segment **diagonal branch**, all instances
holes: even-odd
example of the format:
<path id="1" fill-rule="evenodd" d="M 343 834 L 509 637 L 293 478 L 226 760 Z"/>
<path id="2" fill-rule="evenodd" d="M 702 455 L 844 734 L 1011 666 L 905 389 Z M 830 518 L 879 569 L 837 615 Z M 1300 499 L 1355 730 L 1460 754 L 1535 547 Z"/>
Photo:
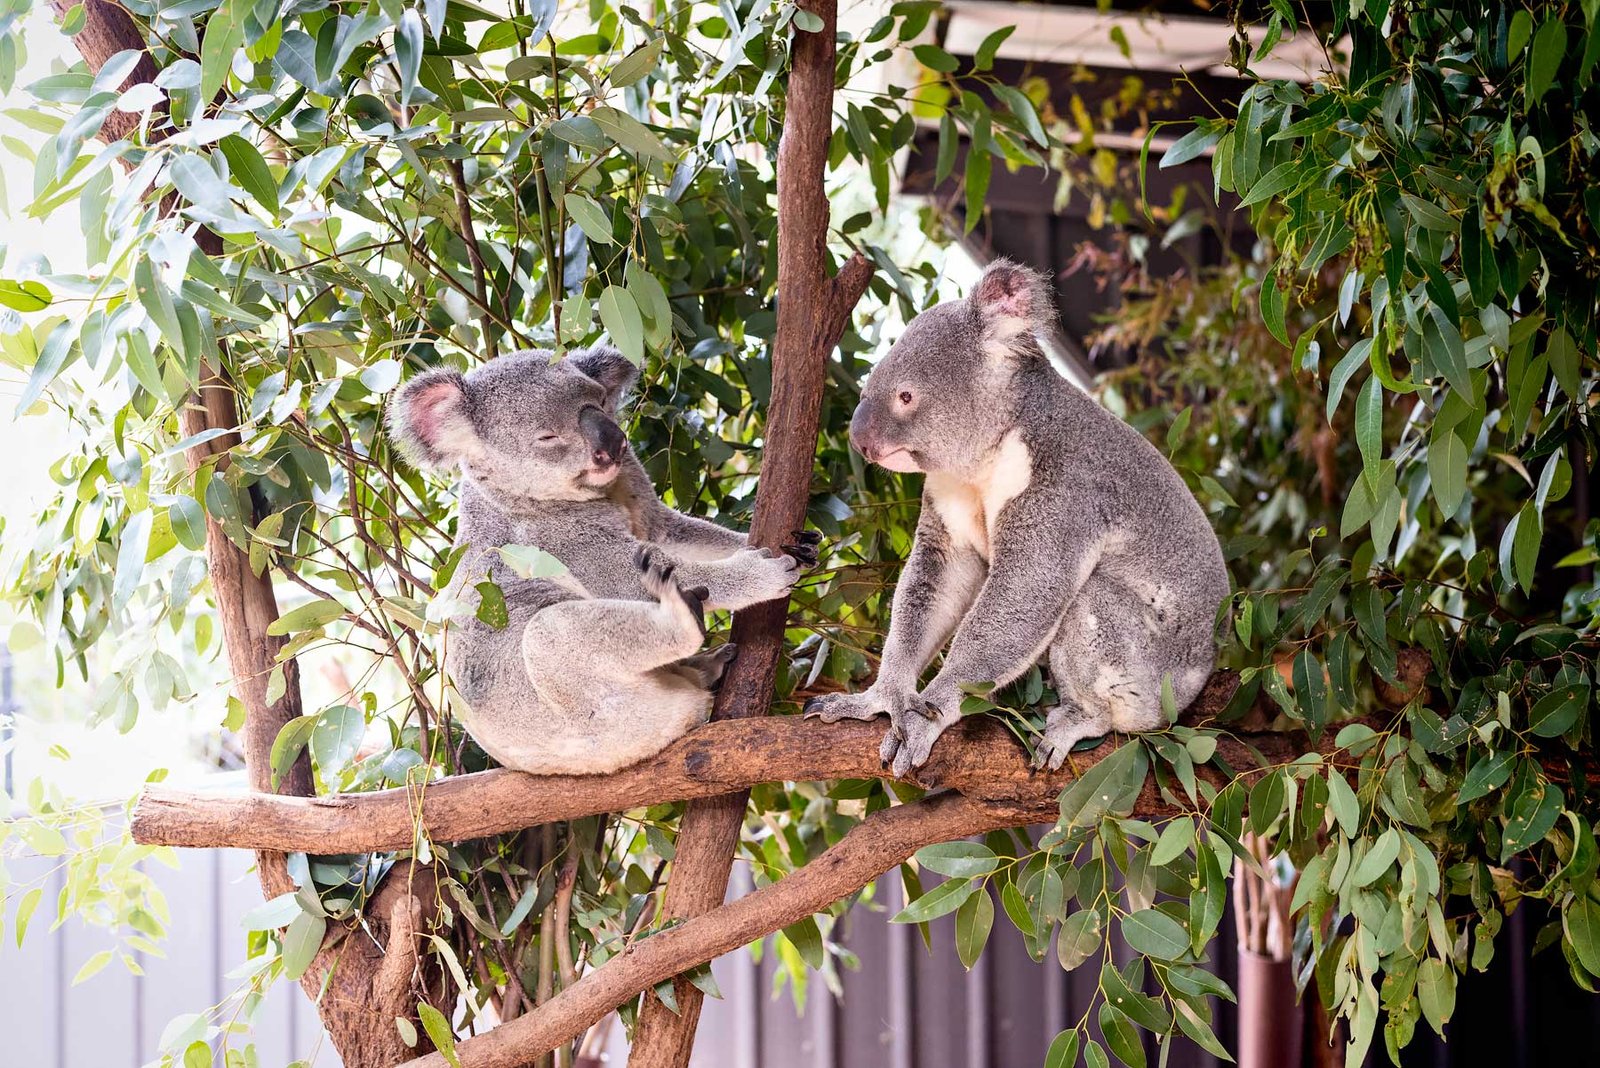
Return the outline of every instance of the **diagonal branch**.
<path id="1" fill-rule="evenodd" d="M 858 890 L 927 845 L 1051 818 L 1055 813 L 1054 799 L 1042 806 L 983 801 L 955 794 L 944 794 L 875 813 L 798 871 L 745 897 L 634 942 L 608 961 L 536 1011 L 455 1046 L 461 1068 L 519 1068 L 533 1063 L 543 1053 L 567 1043 L 612 1010 L 659 983 L 811 915 Z M 446 1059 L 436 1053 L 408 1063 L 408 1068 L 446 1068 Z"/>

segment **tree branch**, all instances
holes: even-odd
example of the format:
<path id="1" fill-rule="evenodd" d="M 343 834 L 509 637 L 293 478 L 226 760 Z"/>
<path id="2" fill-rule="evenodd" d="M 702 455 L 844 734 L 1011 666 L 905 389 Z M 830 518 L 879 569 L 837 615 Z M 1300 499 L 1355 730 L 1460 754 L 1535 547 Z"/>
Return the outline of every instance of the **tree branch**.
<path id="1" fill-rule="evenodd" d="M 772 350 L 772 390 L 751 534 L 753 544 L 780 547 L 805 525 L 828 360 L 870 278 L 873 267 L 857 253 L 831 281 L 826 273 L 830 205 L 824 190 L 836 65 L 836 0 L 799 0 L 799 6 L 820 16 L 823 25 L 815 34 L 794 28 L 783 124 L 777 155 L 777 321 Z M 668 918 L 684 918 L 707 912 L 723 903 L 749 795 L 742 790 L 691 804 L 682 822 L 663 911 Z M 736 613 L 732 637 L 740 649 L 718 696 L 714 719 L 763 716 L 770 707 L 787 618 L 784 602 L 771 602 Z M 697 988 L 679 981 L 676 1013 L 654 998 L 646 999 L 636 1030 L 629 1068 L 687 1068 L 703 997 Z"/>
<path id="2" fill-rule="evenodd" d="M 884 722 L 842 721 L 831 725 L 790 716 L 709 722 L 652 758 L 608 776 L 534 776 L 502 769 L 454 777 L 414 787 L 314 798 L 179 790 L 158 786 L 147 787 L 134 808 L 130 833 L 141 844 L 193 847 L 238 847 L 327 854 L 412 849 L 421 835 L 434 842 L 460 841 L 604 813 L 727 794 L 767 782 L 886 777 L 877 755 Z M 951 728 L 935 747 L 928 763 L 902 780 L 930 790 L 950 790 L 980 801 L 1047 809 L 1075 776 L 1070 768 L 1048 773 L 1030 768 L 1021 744 L 997 721 L 988 717 L 971 717 Z M 1255 767 L 1257 752 L 1272 762 L 1287 762 L 1307 750 L 1304 740 L 1292 734 L 1265 732 L 1220 739 L 1217 755 L 1231 768 Z M 1225 706 L 1236 682 L 1231 672 L 1218 672 L 1184 719 L 1204 723 Z M 1116 740 L 1074 756 L 1079 774 L 1115 751 Z M 1140 803 L 1139 814 L 1151 817 L 1175 811 L 1152 787 Z M 1228 780 L 1222 772 L 1204 767 L 1199 773 L 1219 786 Z"/>
<path id="3" fill-rule="evenodd" d="M 726 905 L 638 940 L 551 1000 L 541 1011 L 502 1025 L 485 1034 L 459 1043 L 455 1049 L 462 1068 L 522 1068 L 545 1052 L 571 1040 L 609 1012 L 654 985 L 805 918 L 866 885 L 925 846 L 1053 817 L 1054 799 L 1042 806 L 985 801 L 956 794 L 944 794 L 877 812 L 847 833 L 838 843 L 784 879 Z M 445 1058 L 435 1054 L 409 1062 L 408 1068 L 447 1068 Z"/>
<path id="4" fill-rule="evenodd" d="M 497 358 L 498 352 L 493 315 L 489 314 L 490 300 L 486 267 L 475 231 L 469 196 L 462 162 L 455 158 L 448 163 L 453 182 L 460 226 L 480 304 L 484 310 L 479 322 L 488 359 Z"/>

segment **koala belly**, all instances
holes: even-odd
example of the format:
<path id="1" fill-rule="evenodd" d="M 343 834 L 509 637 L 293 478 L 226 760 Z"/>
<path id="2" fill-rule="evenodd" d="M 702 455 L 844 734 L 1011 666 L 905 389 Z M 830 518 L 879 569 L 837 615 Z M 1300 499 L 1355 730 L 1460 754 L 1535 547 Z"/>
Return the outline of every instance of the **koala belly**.
<path id="1" fill-rule="evenodd" d="M 668 672 L 634 673 L 617 664 L 565 662 L 530 674 L 520 651 L 520 629 L 507 627 L 492 644 L 476 644 L 466 656 L 453 651 L 446 665 L 462 702 L 455 710 L 466 731 L 483 750 L 505 767 L 534 774 L 606 774 L 648 758 L 710 716 L 713 695 Z"/>

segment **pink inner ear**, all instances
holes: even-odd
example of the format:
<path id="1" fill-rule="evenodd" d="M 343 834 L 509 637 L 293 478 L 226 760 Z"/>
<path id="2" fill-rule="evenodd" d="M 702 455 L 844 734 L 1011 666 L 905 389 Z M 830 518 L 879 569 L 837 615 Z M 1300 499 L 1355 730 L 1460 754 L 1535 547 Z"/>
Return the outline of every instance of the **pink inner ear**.
<path id="1" fill-rule="evenodd" d="M 1000 268 L 988 270 L 981 280 L 975 295 L 979 304 L 986 310 L 1013 317 L 1030 318 L 1032 313 L 1031 289 L 1024 274 L 1014 269 Z"/>
<path id="2" fill-rule="evenodd" d="M 452 416 L 461 395 L 458 387 L 451 381 L 441 381 L 424 387 L 410 399 L 407 408 L 407 420 L 414 434 L 428 446 L 436 448 L 445 424 Z"/>

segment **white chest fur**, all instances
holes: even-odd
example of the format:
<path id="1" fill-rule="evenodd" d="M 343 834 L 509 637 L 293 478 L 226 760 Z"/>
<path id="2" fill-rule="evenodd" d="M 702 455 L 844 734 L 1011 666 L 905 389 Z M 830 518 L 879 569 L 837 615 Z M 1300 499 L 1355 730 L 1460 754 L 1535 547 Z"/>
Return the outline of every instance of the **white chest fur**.
<path id="1" fill-rule="evenodd" d="M 924 483 L 928 498 L 936 509 L 954 544 L 973 548 L 987 561 L 991 555 L 991 538 L 999 512 L 1030 484 L 1032 476 L 1031 455 L 1018 430 L 1011 430 L 1001 441 L 982 471 L 975 476 L 959 477 L 937 472 L 928 474 Z"/>

